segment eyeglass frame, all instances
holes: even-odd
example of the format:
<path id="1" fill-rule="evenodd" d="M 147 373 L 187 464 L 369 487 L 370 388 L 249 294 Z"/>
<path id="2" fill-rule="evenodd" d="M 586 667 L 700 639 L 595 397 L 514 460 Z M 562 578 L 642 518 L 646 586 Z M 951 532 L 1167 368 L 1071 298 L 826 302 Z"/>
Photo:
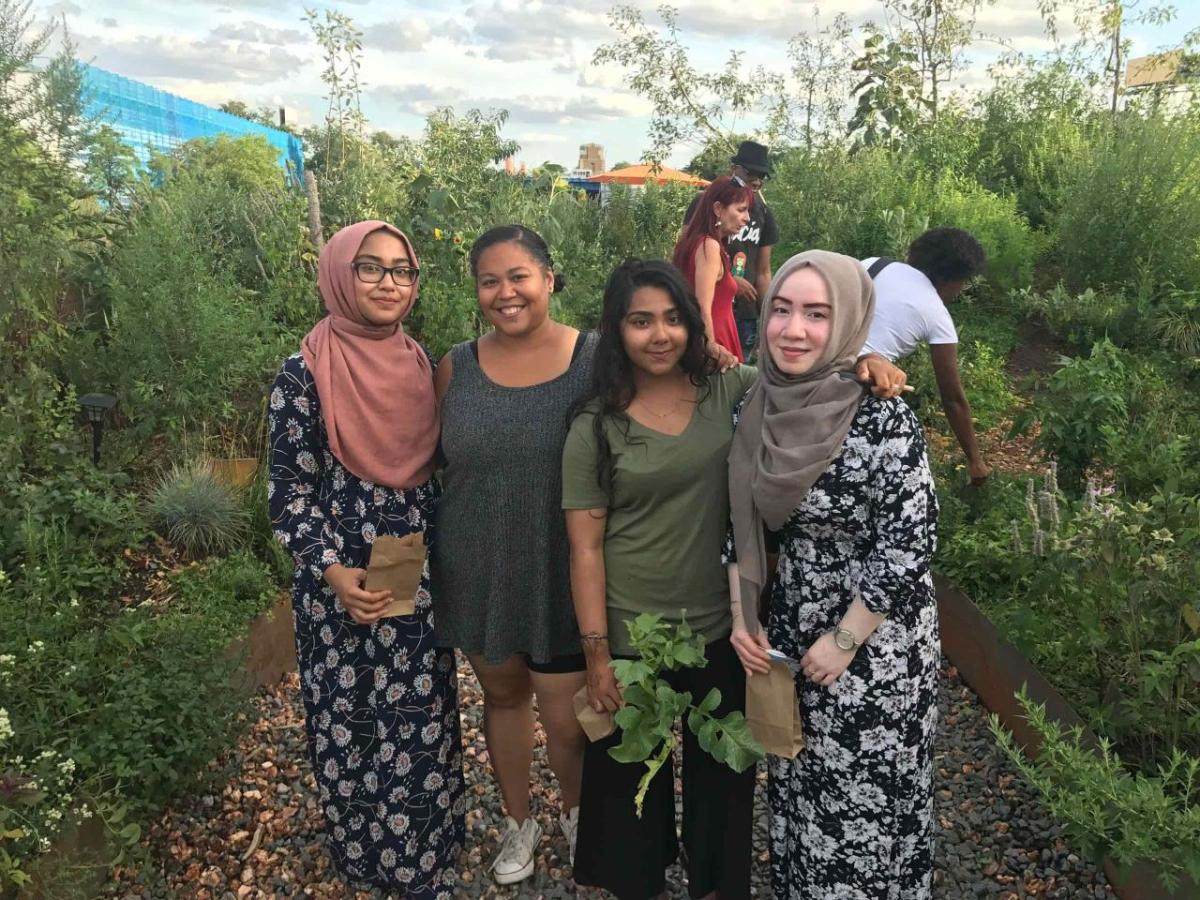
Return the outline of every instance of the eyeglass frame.
<path id="1" fill-rule="evenodd" d="M 367 260 L 353 261 L 350 265 L 357 279 L 364 284 L 381 284 L 386 276 L 390 276 L 394 285 L 398 287 L 405 286 L 414 286 L 417 282 L 421 271 L 419 267 L 405 264 L 389 267 Z M 373 266 L 382 270 L 378 281 L 370 281 L 363 277 L 359 270 L 359 266 Z M 401 271 L 412 272 L 411 281 L 400 281 L 396 274 Z"/>
<path id="2" fill-rule="evenodd" d="M 761 183 L 765 183 L 770 180 L 772 173 L 766 172 L 751 171 L 743 165 L 735 162 L 734 167 L 744 173 L 744 177 L 735 172 L 734 177 L 745 182 L 757 180 Z"/>

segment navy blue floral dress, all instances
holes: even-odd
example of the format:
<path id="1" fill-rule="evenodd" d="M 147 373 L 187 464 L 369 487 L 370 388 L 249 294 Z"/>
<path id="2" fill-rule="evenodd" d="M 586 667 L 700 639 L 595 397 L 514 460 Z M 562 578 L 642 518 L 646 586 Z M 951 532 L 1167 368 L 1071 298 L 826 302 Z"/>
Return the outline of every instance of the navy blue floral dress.
<path id="1" fill-rule="evenodd" d="M 450 900 L 463 836 L 463 781 L 453 651 L 436 646 L 427 571 L 416 597 L 416 615 L 385 618 L 370 626 L 355 624 L 322 576 L 333 563 L 365 568 L 375 537 L 428 531 L 440 492 L 434 481 L 406 490 L 373 485 L 347 471 L 329 449 L 315 384 L 299 353 L 285 361 L 269 396 L 269 425 L 272 453 L 268 499 L 275 535 L 297 561 L 292 601 L 310 755 L 328 828 L 330 854 L 349 881 L 378 885 L 407 898 Z"/>

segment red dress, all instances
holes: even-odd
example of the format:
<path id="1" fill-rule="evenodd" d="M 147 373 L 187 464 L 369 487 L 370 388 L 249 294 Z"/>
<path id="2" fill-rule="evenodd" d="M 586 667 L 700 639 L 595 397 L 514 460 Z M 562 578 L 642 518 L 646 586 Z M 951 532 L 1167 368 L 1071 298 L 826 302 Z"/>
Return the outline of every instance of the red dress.
<path id="1" fill-rule="evenodd" d="M 745 362 L 733 312 L 734 300 L 737 288 L 736 282 L 730 270 L 728 256 L 722 246 L 722 273 L 715 286 L 711 311 L 712 324 L 715 341 L 735 355 L 739 362 Z M 695 269 L 696 255 L 704 239 L 697 241 L 688 256 L 684 275 L 695 292 L 696 288 Z"/>

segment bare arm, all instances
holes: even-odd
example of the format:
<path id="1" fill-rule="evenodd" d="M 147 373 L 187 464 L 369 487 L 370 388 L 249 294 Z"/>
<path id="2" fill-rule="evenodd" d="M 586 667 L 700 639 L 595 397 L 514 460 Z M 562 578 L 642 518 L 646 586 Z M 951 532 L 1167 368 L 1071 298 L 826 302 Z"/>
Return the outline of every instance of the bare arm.
<path id="1" fill-rule="evenodd" d="M 930 348 L 931 359 L 942 405 L 950 425 L 966 456 L 971 483 L 978 484 L 987 478 L 991 471 L 982 457 L 975 432 L 970 405 L 962 386 L 957 360 L 957 344 L 932 344 Z"/>
<path id="2" fill-rule="evenodd" d="M 757 293 L 757 297 L 760 303 L 767 299 L 767 293 L 772 278 L 771 263 L 770 259 L 772 246 L 761 246 L 759 250 L 758 265 L 754 281 Z"/>
<path id="3" fill-rule="evenodd" d="M 588 669 L 589 702 L 597 712 L 614 711 L 621 706 L 621 697 L 611 665 L 612 658 L 607 638 L 606 579 L 603 547 L 607 516 L 607 508 L 565 510 L 570 550 L 570 580 L 576 616 Z"/>
<path id="4" fill-rule="evenodd" d="M 707 338 L 711 342 L 715 340 L 712 316 L 712 308 L 714 301 L 716 284 L 721 275 L 722 264 L 720 249 L 715 240 L 706 237 L 695 256 L 695 283 L 694 288 L 703 316 Z"/>
<path id="5" fill-rule="evenodd" d="M 453 376 L 452 357 L 452 353 L 447 352 L 440 360 L 434 372 L 434 383 L 437 401 L 440 405 L 450 385 Z"/>

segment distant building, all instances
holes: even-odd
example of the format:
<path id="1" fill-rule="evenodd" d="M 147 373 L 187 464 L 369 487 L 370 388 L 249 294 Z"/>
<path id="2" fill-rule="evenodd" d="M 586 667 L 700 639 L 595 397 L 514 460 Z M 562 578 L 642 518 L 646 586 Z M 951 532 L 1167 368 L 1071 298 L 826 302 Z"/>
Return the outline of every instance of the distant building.
<path id="1" fill-rule="evenodd" d="M 585 171 L 590 175 L 596 175 L 606 171 L 604 152 L 601 145 L 593 143 L 580 145 L 580 156 L 575 170 Z"/>
<path id="2" fill-rule="evenodd" d="M 122 76 L 85 64 L 83 68 L 86 113 L 115 130 L 134 151 L 143 165 L 149 160 L 152 151 L 167 153 L 191 139 L 213 137 L 223 134 L 234 137 L 256 135 L 263 137 L 279 151 L 278 164 L 289 176 L 299 179 L 303 173 L 303 144 L 300 138 L 285 131 L 268 127 L 158 89 Z"/>

